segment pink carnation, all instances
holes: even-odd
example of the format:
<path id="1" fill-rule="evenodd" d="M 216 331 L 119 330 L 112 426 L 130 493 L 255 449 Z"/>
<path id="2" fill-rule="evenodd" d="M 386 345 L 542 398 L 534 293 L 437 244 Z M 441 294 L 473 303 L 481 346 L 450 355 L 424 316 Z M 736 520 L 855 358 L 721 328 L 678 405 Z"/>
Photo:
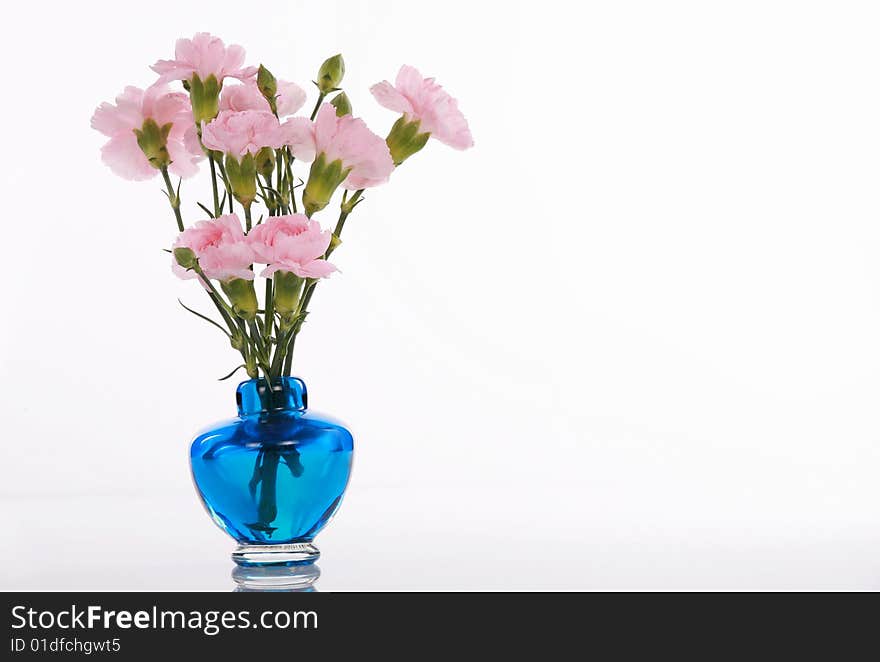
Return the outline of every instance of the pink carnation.
<path id="1" fill-rule="evenodd" d="M 224 281 L 233 278 L 252 280 L 254 276 L 251 266 L 255 260 L 255 256 L 242 230 L 241 224 L 236 214 L 227 214 L 214 219 L 199 221 L 179 235 L 172 248 L 186 247 L 192 250 L 199 261 L 199 265 L 209 279 Z M 173 259 L 172 267 L 175 274 L 184 279 L 196 278 L 197 274 L 193 271 L 184 269 Z"/>
<path id="2" fill-rule="evenodd" d="M 146 119 L 153 119 L 160 127 L 171 122 L 172 128 L 166 143 L 171 162 L 168 170 L 181 177 L 189 177 L 198 171 L 197 162 L 205 156 L 199 145 L 188 97 L 184 93 L 169 92 L 165 84 L 156 84 L 144 90 L 129 85 L 116 99 L 116 104 L 102 103 L 96 110 L 91 119 L 91 126 L 111 139 L 101 148 L 103 161 L 118 175 L 131 180 L 143 180 L 151 178 L 159 172 L 151 164 L 139 146 L 134 130 L 141 130 Z"/>
<path id="3" fill-rule="evenodd" d="M 328 231 L 322 231 L 318 222 L 311 220 L 302 214 L 271 217 L 250 232 L 247 239 L 256 257 L 256 261 L 269 265 L 260 275 L 267 278 L 277 271 L 288 271 L 304 278 L 319 278 L 328 276 L 337 268 L 322 258 L 330 244 L 332 234 Z"/>
<path id="4" fill-rule="evenodd" d="M 395 167 L 385 140 L 371 131 L 362 120 L 349 115 L 337 117 L 335 107 L 323 103 L 314 122 L 301 118 L 292 118 L 283 125 L 285 142 L 290 145 L 294 156 L 304 161 L 313 161 L 317 154 L 324 154 L 328 162 L 341 160 L 344 168 L 352 168 L 342 185 L 350 191 L 374 186 L 386 182 Z"/>
<path id="5" fill-rule="evenodd" d="M 264 147 L 278 148 L 284 143 L 278 120 L 269 110 L 244 110 L 239 112 L 228 110 L 221 112 L 209 123 L 203 123 L 202 138 L 205 147 L 241 157 L 248 153 L 254 154 Z"/>
<path id="6" fill-rule="evenodd" d="M 190 80 L 196 74 L 203 81 L 213 74 L 221 84 L 226 76 L 243 80 L 253 77 L 257 71 L 257 67 L 243 67 L 245 52 L 241 46 L 235 45 L 226 46 L 222 40 L 207 33 L 196 33 L 192 39 L 178 39 L 175 46 L 175 60 L 158 60 L 151 68 L 160 75 L 160 82 L 168 82 L 174 80 Z"/>
<path id="7" fill-rule="evenodd" d="M 265 98 L 258 88 L 255 82 L 251 80 L 241 85 L 224 86 L 221 92 L 219 103 L 219 110 L 243 111 L 248 110 L 270 111 L 269 105 Z M 291 115 L 298 111 L 304 104 L 306 99 L 306 92 L 294 82 L 277 81 L 276 109 L 280 117 Z"/>
<path id="8" fill-rule="evenodd" d="M 473 146 L 473 140 L 466 120 L 458 108 L 458 103 L 439 85 L 434 82 L 435 78 L 423 78 L 417 69 L 408 65 L 403 65 L 398 74 L 394 85 L 385 80 L 371 87 L 370 91 L 381 105 L 391 110 L 402 113 L 410 120 L 419 120 L 421 132 L 429 132 L 431 136 L 456 149 L 466 149 Z"/>

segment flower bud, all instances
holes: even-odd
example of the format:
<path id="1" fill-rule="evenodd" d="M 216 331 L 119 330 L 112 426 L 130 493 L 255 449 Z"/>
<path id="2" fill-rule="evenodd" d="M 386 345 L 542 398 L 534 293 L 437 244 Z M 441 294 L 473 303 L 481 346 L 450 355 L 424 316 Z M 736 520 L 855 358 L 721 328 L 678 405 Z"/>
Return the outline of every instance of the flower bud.
<path id="1" fill-rule="evenodd" d="M 337 117 L 341 117 L 352 114 L 352 109 L 350 101 L 345 92 L 341 92 L 333 98 L 330 102 L 336 109 L 336 113 Z"/>
<path id="2" fill-rule="evenodd" d="M 344 76 L 345 70 L 344 60 L 341 54 L 338 54 L 324 61 L 319 70 L 316 83 L 319 89 L 322 94 L 327 94 L 338 88 Z"/>
<path id="3" fill-rule="evenodd" d="M 262 147 L 257 153 L 254 158 L 256 171 L 263 175 L 266 178 L 270 178 L 274 170 L 276 161 L 275 156 L 275 151 L 269 147 Z"/>
<path id="4" fill-rule="evenodd" d="M 154 119 L 148 117 L 143 123 L 142 128 L 134 130 L 138 145 L 154 168 L 161 169 L 170 165 L 171 161 L 167 148 L 167 140 L 174 123 L 168 123 L 160 127 Z"/>
<path id="5" fill-rule="evenodd" d="M 405 160 L 422 149 L 430 138 L 430 132 L 419 133 L 420 120 L 408 120 L 404 114 L 394 124 L 386 140 L 395 166 L 399 166 Z"/>
<path id="6" fill-rule="evenodd" d="M 316 212 L 326 207 L 336 189 L 347 177 L 352 168 L 343 168 L 343 162 L 339 159 L 327 164 L 326 156 L 322 151 L 311 165 L 308 181 L 302 195 L 306 215 L 310 217 Z"/>
<path id="7" fill-rule="evenodd" d="M 255 319 L 258 307 L 258 303 L 254 286 L 253 281 L 239 278 L 233 278 L 227 281 L 221 281 L 221 287 L 230 300 L 233 310 L 238 317 L 249 321 Z"/>
<path id="8" fill-rule="evenodd" d="M 196 255 L 192 249 L 184 247 L 173 248 L 173 255 L 177 263 L 183 268 L 188 270 L 194 268 L 198 263 Z"/>
<path id="9" fill-rule="evenodd" d="M 283 319 L 289 322 L 297 309 L 304 279 L 291 272 L 278 270 L 274 273 L 274 284 L 275 288 L 274 299 L 274 303 L 275 309 Z"/>
<path id="10" fill-rule="evenodd" d="M 197 126 L 201 126 L 202 122 L 209 122 L 216 117 L 219 111 L 219 95 L 222 86 L 214 74 L 210 74 L 204 81 L 195 73 L 188 82 L 188 87 L 194 119 Z"/>
<path id="11" fill-rule="evenodd" d="M 257 73 L 257 86 L 259 90 L 268 103 L 272 112 L 277 114 L 276 98 L 277 94 L 277 81 L 273 74 L 261 64 Z"/>
<path id="12" fill-rule="evenodd" d="M 256 197 L 256 162 L 253 154 L 247 153 L 239 161 L 231 154 L 227 154 L 225 160 L 226 173 L 236 200 L 244 206 L 249 206 Z"/>

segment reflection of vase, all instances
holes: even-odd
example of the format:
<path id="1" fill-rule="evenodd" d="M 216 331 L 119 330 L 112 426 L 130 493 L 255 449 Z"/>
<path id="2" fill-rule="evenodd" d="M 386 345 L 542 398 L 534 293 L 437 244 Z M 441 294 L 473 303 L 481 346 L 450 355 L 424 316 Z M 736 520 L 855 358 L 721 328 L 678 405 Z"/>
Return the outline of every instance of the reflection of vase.
<path id="1" fill-rule="evenodd" d="M 305 382 L 293 376 L 273 380 L 271 391 L 266 388 L 266 380 L 251 380 L 240 384 L 237 391 L 238 418 L 216 424 L 201 432 L 192 443 L 190 457 L 194 482 L 206 508 L 216 524 L 240 543 L 232 558 L 241 566 L 292 565 L 314 562 L 320 554 L 312 541 L 338 508 L 349 479 L 353 452 L 353 440 L 349 431 L 338 422 L 308 410 Z"/>

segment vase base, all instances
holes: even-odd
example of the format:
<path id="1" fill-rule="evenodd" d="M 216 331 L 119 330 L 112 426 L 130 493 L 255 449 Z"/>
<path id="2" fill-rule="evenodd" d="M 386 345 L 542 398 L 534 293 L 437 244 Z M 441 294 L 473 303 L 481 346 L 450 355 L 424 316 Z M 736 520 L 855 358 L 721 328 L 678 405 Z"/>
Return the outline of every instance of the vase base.
<path id="1" fill-rule="evenodd" d="M 233 561 L 241 567 L 266 567 L 275 566 L 286 567 L 312 564 L 321 556 L 318 549 L 312 542 L 295 543 L 271 545 L 240 545 L 232 554 Z"/>
<path id="2" fill-rule="evenodd" d="M 232 577 L 237 585 L 235 591 L 239 592 L 314 591 L 313 585 L 320 576 L 320 569 L 316 564 L 310 564 L 290 566 L 277 565 L 257 566 L 236 566 L 232 572 Z"/>

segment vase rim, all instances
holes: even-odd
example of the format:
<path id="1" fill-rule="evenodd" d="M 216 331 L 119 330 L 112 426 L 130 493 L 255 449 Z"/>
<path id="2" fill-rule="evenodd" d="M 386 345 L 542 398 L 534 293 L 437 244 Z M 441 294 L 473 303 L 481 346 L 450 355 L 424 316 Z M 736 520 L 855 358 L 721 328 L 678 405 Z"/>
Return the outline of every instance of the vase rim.
<path id="1" fill-rule="evenodd" d="M 292 376 L 273 378 L 271 390 L 267 389 L 267 380 L 263 378 L 247 380 L 239 384 L 236 391 L 236 398 L 239 416 L 243 417 L 286 412 L 290 413 L 303 412 L 307 409 L 307 391 L 305 383 L 301 378 Z"/>

